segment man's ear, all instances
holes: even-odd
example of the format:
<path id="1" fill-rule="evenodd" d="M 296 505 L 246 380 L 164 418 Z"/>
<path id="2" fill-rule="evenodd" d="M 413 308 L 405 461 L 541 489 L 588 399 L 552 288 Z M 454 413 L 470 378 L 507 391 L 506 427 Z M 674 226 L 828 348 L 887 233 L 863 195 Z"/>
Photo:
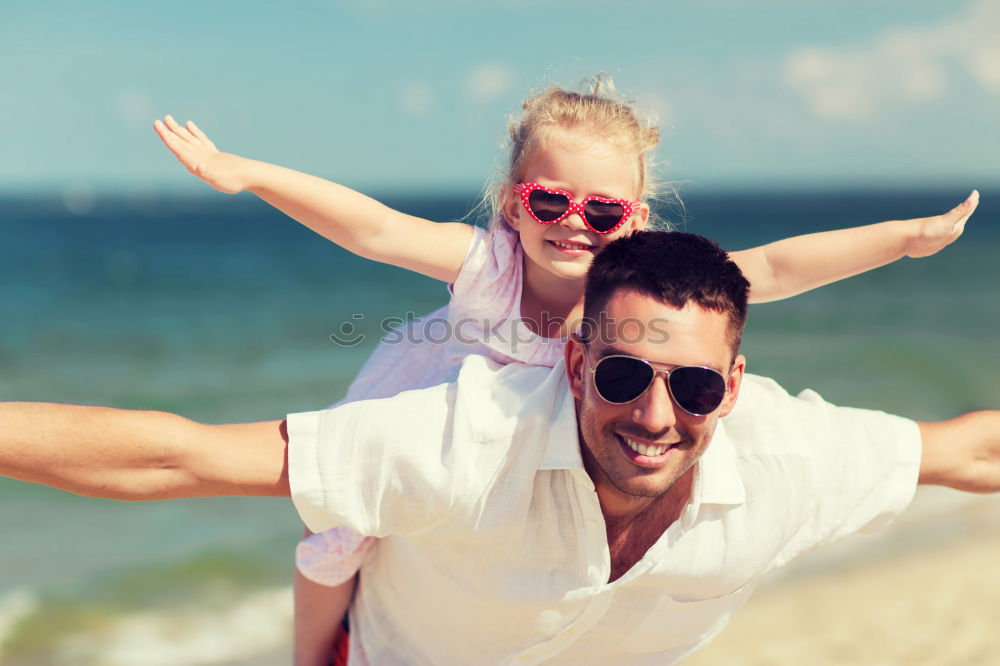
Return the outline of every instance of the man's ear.
<path id="1" fill-rule="evenodd" d="M 738 354 L 734 360 L 727 382 L 726 394 L 721 405 L 719 415 L 721 417 L 728 415 L 735 407 L 737 401 L 742 380 L 745 371 L 746 361 L 744 355 Z"/>
<path id="2" fill-rule="evenodd" d="M 521 214 L 523 211 L 523 206 L 520 199 L 514 192 L 510 185 L 503 185 L 500 192 L 501 202 L 501 210 L 508 226 L 518 232 L 521 221 Z"/>
<path id="3" fill-rule="evenodd" d="M 585 372 L 585 347 L 579 339 L 577 334 L 573 333 L 569 338 L 564 347 L 564 353 L 567 379 L 571 393 L 578 400 L 582 398 L 583 390 L 583 376 Z"/>

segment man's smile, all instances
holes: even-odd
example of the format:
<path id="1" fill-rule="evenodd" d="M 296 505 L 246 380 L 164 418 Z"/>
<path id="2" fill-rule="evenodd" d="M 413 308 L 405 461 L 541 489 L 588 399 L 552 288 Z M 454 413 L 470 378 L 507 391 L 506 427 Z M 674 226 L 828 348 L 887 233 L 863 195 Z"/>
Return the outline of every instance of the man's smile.
<path id="1" fill-rule="evenodd" d="M 626 457 L 635 464 L 642 467 L 660 467 L 666 463 L 670 451 L 683 445 L 683 440 L 675 442 L 667 442 L 657 441 L 645 438 L 638 438 L 621 433 L 615 433 L 615 437 Z"/>

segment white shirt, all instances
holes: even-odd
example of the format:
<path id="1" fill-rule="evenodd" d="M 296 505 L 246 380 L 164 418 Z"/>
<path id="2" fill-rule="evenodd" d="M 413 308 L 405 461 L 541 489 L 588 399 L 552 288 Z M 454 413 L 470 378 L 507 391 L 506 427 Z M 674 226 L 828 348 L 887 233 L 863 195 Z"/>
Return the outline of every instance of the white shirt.
<path id="1" fill-rule="evenodd" d="M 512 364 L 503 367 L 474 355 L 464 362 L 457 382 L 381 400 L 347 404 L 334 410 L 289 416 L 289 476 L 296 509 L 313 532 L 341 524 L 382 539 L 364 567 L 350 618 L 352 664 L 670 664 L 693 652 L 722 629 L 762 576 L 804 551 L 858 530 L 878 528 L 906 507 L 915 489 L 920 447 L 919 432 L 913 422 L 881 413 L 833 407 L 812 394 L 794 399 L 769 379 L 745 379 L 738 408 L 756 415 L 742 420 L 738 439 L 721 422 L 696 470 L 691 500 L 680 517 L 626 574 L 609 585 L 610 563 L 603 518 L 593 484 L 582 466 L 572 397 L 561 364 L 552 369 Z"/>

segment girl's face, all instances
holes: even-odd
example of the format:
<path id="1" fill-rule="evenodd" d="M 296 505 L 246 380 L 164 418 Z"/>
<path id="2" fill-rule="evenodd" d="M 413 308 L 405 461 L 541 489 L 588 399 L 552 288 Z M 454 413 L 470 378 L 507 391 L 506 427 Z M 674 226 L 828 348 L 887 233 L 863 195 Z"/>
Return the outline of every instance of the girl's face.
<path id="1" fill-rule="evenodd" d="M 577 203 L 592 195 L 634 201 L 638 199 L 638 177 L 636 156 L 603 139 L 593 137 L 586 132 L 560 129 L 552 132 L 542 146 L 536 149 L 526 162 L 522 182 L 531 182 L 568 192 Z M 531 217 L 516 194 L 509 193 L 503 211 L 508 224 L 518 232 L 526 260 L 525 269 L 529 274 L 543 271 L 557 278 L 578 280 L 584 277 L 596 253 L 613 240 L 645 226 L 649 213 L 649 207 L 643 203 L 619 229 L 611 233 L 601 234 L 591 231 L 575 212 L 557 223 L 541 224 Z"/>

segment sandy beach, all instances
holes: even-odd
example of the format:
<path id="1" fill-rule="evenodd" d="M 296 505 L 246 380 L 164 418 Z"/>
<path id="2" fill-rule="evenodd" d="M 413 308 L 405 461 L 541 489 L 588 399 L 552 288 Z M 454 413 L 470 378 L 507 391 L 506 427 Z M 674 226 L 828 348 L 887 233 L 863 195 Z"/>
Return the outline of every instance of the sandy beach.
<path id="1" fill-rule="evenodd" d="M 818 552 L 761 589 L 735 617 L 730 627 L 706 648 L 685 661 L 685 666 L 802 666 L 895 665 L 904 666 L 993 666 L 1000 663 L 1000 632 L 996 631 L 1000 610 L 1000 503 L 994 498 L 975 498 L 965 503 L 949 491 L 933 489 L 918 496 L 912 515 L 905 515 L 883 535 L 859 538 L 839 553 Z M 939 501 L 948 507 L 938 512 L 931 508 Z"/>

